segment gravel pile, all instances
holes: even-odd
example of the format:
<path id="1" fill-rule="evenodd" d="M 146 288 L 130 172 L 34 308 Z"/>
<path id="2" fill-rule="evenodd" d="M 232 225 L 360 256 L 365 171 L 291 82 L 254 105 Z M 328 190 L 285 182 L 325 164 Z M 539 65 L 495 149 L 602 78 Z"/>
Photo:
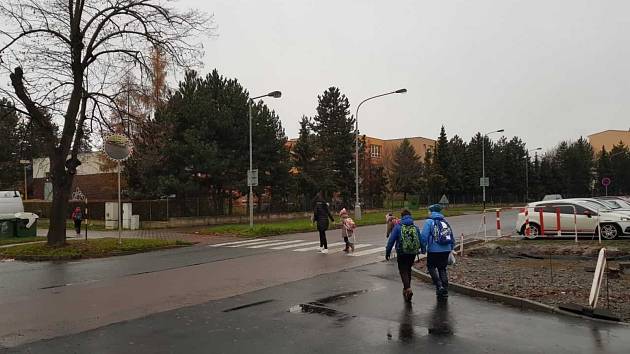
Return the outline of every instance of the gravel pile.
<path id="1" fill-rule="evenodd" d="M 593 269 L 596 264 L 596 258 L 583 258 L 587 254 L 597 254 L 586 248 L 581 251 L 568 251 L 560 246 L 556 252 L 545 251 L 552 254 L 551 259 L 543 251 L 535 252 L 530 248 L 527 253 L 504 246 L 500 252 L 492 251 L 470 252 L 470 256 L 458 257 L 456 266 L 449 267 L 451 281 L 471 287 L 529 299 L 551 305 L 571 302 L 576 304 L 587 305 L 594 273 Z M 630 274 L 617 273 L 604 276 L 598 307 L 607 308 L 626 322 L 630 322 Z M 618 268 L 617 262 L 610 261 L 609 268 Z M 419 269 L 425 269 L 424 259 L 418 266 Z M 493 248 L 484 244 L 483 249 Z M 606 285 L 606 278 L 608 278 L 608 292 Z M 528 258 L 532 256 L 544 259 Z M 575 256 L 566 256 L 568 253 Z"/>

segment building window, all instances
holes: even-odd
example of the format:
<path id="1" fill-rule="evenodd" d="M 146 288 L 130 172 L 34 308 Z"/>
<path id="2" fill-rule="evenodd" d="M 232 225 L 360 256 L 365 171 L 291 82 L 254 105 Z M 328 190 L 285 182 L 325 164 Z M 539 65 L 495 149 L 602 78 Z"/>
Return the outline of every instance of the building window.
<path id="1" fill-rule="evenodd" d="M 377 145 L 370 145 L 370 156 L 373 158 L 380 158 L 381 156 L 381 146 Z"/>

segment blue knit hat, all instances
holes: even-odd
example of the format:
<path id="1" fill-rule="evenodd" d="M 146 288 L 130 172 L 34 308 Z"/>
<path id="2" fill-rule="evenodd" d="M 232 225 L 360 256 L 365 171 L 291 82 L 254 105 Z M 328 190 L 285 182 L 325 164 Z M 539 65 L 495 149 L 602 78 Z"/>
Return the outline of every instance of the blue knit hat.
<path id="1" fill-rule="evenodd" d="M 429 211 L 434 212 L 441 212 L 443 208 L 441 204 L 434 204 L 428 207 Z"/>

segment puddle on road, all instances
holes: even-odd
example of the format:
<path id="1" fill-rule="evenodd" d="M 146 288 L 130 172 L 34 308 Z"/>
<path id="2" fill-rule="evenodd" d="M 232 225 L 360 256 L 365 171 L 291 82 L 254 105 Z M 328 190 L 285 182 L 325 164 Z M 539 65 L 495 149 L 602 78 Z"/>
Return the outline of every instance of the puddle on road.
<path id="1" fill-rule="evenodd" d="M 359 290 L 342 293 L 315 300 L 315 303 L 322 304 L 327 304 L 336 302 L 342 300 L 347 299 L 345 298 L 356 296 L 360 294 L 366 293 L 370 290 L 366 289 L 362 289 L 364 290 Z"/>

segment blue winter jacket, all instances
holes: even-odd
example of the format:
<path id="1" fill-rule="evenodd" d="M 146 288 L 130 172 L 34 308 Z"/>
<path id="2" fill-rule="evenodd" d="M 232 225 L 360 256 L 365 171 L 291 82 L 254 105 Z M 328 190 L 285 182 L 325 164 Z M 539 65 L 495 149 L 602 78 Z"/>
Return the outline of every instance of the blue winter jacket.
<path id="1" fill-rule="evenodd" d="M 453 236 L 451 243 L 443 245 L 433 241 L 433 235 L 434 219 L 439 220 L 444 220 L 444 216 L 438 212 L 431 212 L 430 218 L 425 221 L 421 234 L 421 245 L 422 253 L 426 252 L 428 247 L 428 252 L 430 253 L 449 252 L 453 250 L 455 246 L 455 241 Z"/>
<path id="2" fill-rule="evenodd" d="M 398 254 L 400 254 L 402 245 L 401 245 L 400 241 L 402 225 L 413 225 L 416 229 L 419 239 L 420 237 L 420 230 L 416 225 L 415 227 L 413 217 L 406 215 L 401 219 L 400 223 L 396 225 L 389 236 L 386 248 L 386 256 L 389 256 L 394 245 L 396 246 L 396 250 Z"/>

